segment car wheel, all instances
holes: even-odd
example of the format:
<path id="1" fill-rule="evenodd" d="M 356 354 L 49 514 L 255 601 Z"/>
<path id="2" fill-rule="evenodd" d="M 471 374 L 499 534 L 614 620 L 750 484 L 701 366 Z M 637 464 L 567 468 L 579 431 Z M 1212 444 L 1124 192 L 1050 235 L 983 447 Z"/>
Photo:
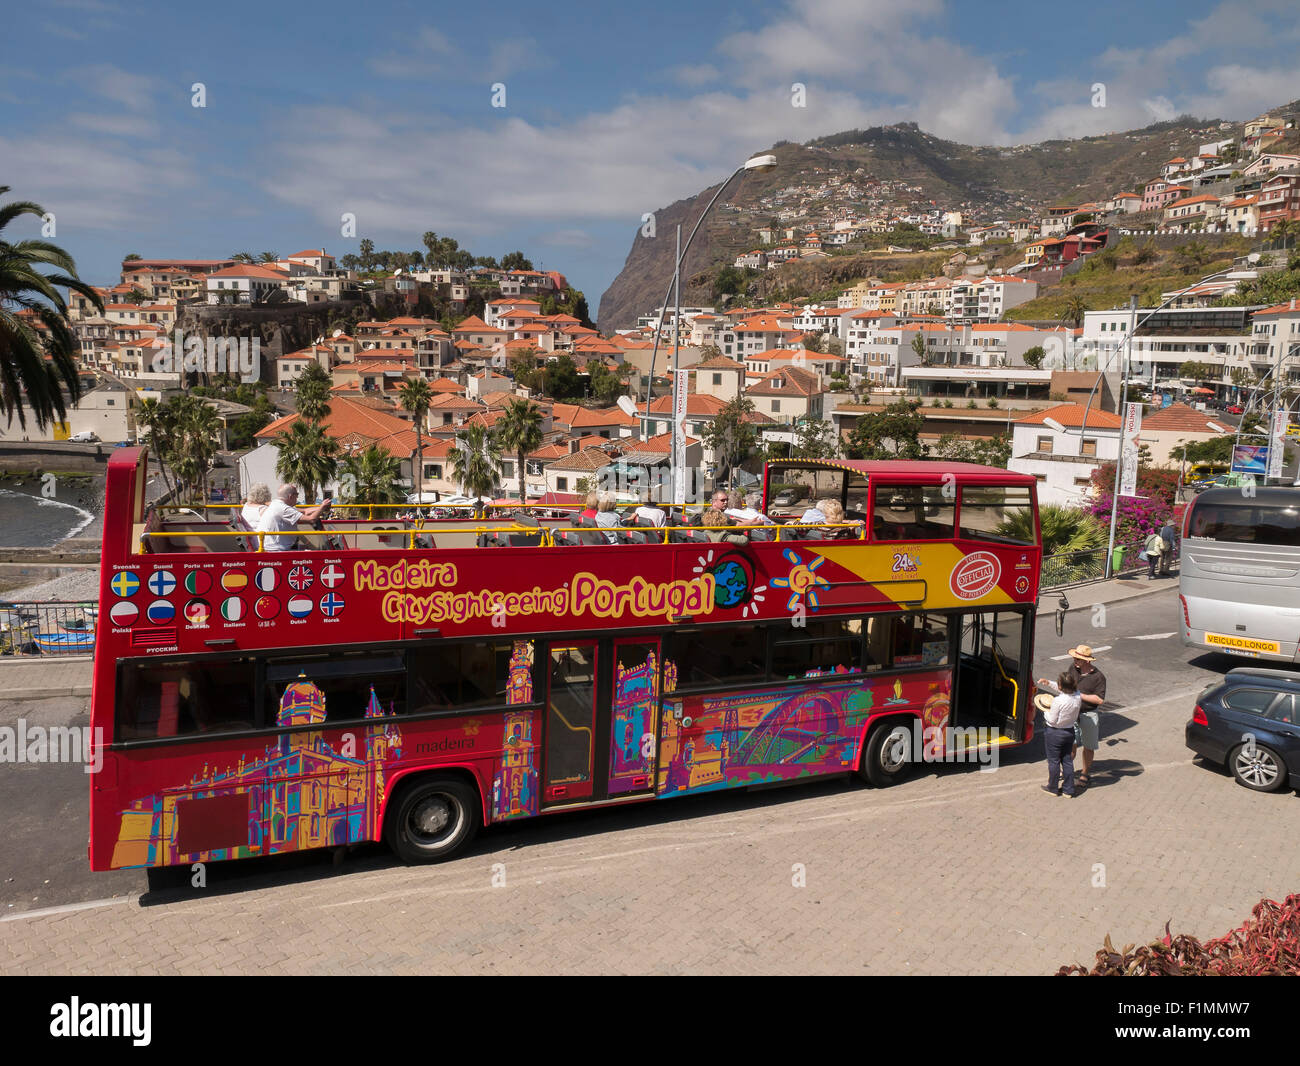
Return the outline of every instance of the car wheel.
<path id="1" fill-rule="evenodd" d="M 864 748 L 860 773 L 874 787 L 889 787 L 904 779 L 912 768 L 912 731 L 908 723 L 897 719 L 892 722 L 880 723 L 870 734 Z"/>
<path id="2" fill-rule="evenodd" d="M 1264 792 L 1276 791 L 1285 785 L 1289 776 L 1285 762 L 1277 752 L 1267 746 L 1258 744 L 1250 745 L 1242 744 L 1233 750 L 1229 758 L 1229 766 L 1239 784 L 1253 790 Z"/>
<path id="3" fill-rule="evenodd" d="M 399 795 L 387 821 L 385 837 L 390 848 L 405 862 L 413 864 L 439 862 L 450 857 L 474 837 L 480 822 L 477 793 L 469 785 L 452 778 L 434 778 L 411 785 Z"/>

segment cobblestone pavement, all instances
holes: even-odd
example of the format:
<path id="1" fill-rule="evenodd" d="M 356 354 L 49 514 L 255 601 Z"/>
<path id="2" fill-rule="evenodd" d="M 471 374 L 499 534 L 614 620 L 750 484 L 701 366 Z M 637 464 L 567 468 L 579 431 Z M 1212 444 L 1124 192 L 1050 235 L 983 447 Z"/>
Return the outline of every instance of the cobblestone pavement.
<path id="1" fill-rule="evenodd" d="M 840 780 L 790 789 L 687 799 L 521 824 L 484 833 L 466 857 L 437 867 L 405 868 L 364 856 L 350 858 L 337 870 L 280 873 L 222 891 L 106 902 L 16 915 L 0 923 L 0 971 L 10 974 L 350 973 L 1049 973 L 1065 962 L 1089 962 L 1108 932 L 1117 945 L 1156 937 L 1170 919 L 1174 929 L 1207 939 L 1239 924 L 1262 896 L 1280 898 L 1300 886 L 1300 852 L 1294 847 L 1300 801 L 1293 792 L 1259 795 L 1192 759 L 1182 740 L 1197 686 L 1129 705 L 1108 720 L 1091 787 L 1074 801 L 1045 794 L 1041 742 L 1012 753 L 993 774 L 966 767 L 930 768 L 889 790 L 870 790 Z"/>

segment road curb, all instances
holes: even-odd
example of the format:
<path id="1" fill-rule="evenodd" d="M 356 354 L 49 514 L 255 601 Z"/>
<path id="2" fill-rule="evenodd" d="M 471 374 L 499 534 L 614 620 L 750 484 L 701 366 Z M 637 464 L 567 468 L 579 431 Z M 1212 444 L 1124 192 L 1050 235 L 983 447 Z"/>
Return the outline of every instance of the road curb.
<path id="1" fill-rule="evenodd" d="M 7 691 L 0 696 L 4 701 L 16 701 L 63 697 L 89 697 L 91 693 L 91 684 L 75 685 L 54 686 L 43 688 L 20 688 Z"/>
<path id="2" fill-rule="evenodd" d="M 1178 587 L 1176 584 L 1171 585 L 1162 584 L 1157 588 L 1144 588 L 1139 591 L 1112 599 L 1104 599 L 1092 600 L 1085 604 L 1073 605 L 1067 609 L 1067 614 L 1091 609 L 1097 605 L 1110 606 L 1138 600 Z M 1070 593 L 1090 589 L 1092 585 L 1077 585 L 1040 593 L 1040 615 L 1057 610 L 1054 604 L 1041 604 L 1042 600 L 1047 597 L 1058 597 L 1063 594 L 1070 598 Z"/>

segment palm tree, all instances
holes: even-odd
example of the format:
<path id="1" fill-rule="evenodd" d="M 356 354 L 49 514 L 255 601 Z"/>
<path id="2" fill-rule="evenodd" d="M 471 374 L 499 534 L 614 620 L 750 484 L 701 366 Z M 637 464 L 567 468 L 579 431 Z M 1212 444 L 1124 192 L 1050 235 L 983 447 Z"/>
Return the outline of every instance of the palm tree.
<path id="1" fill-rule="evenodd" d="M 259 260 L 263 263 L 269 263 L 278 261 L 279 257 L 277 253 L 272 251 L 265 251 L 260 254 Z"/>
<path id="2" fill-rule="evenodd" d="M 417 435 L 416 464 L 415 475 L 412 480 L 414 493 L 418 494 L 422 492 L 423 475 L 423 452 L 422 433 L 426 415 L 433 396 L 428 381 L 421 377 L 403 382 L 399 389 L 400 402 L 403 408 L 412 413 Z"/>
<path id="3" fill-rule="evenodd" d="M 1272 242 L 1283 241 L 1283 247 L 1286 248 L 1288 239 L 1294 236 L 1298 225 L 1285 217 L 1273 224 L 1269 232 L 1269 236 Z"/>
<path id="4" fill-rule="evenodd" d="M 515 453 L 517 458 L 521 505 L 526 503 L 525 455 L 541 446 L 542 440 L 542 416 L 540 407 L 526 400 L 516 399 L 511 401 L 497 428 L 497 438 L 502 449 Z"/>
<path id="5" fill-rule="evenodd" d="M 153 398 L 147 398 L 142 401 L 136 415 L 136 421 L 144 431 L 143 438 L 146 448 L 152 451 L 157 460 L 169 493 L 174 492 L 175 487 L 167 465 L 167 459 L 171 452 L 171 436 L 173 421 L 171 408 Z"/>
<path id="6" fill-rule="evenodd" d="M 309 422 L 320 424 L 330 413 L 331 409 L 328 401 L 330 393 L 331 379 L 317 363 L 312 362 L 308 364 L 299 378 L 296 387 L 296 404 L 298 413 Z"/>
<path id="7" fill-rule="evenodd" d="M 1085 511 L 1076 508 L 1049 504 L 1039 509 L 1043 556 L 1104 548 L 1108 540 L 1107 529 Z M 1024 542 L 1033 541 L 1033 514 L 1027 507 L 1013 511 L 1011 517 L 997 526 L 997 532 Z"/>
<path id="8" fill-rule="evenodd" d="M 494 437 L 480 424 L 466 426 L 456 446 L 450 449 L 447 454 L 455 480 L 461 485 L 465 494 L 476 497 L 490 494 L 499 479 L 501 470 L 500 449 Z"/>
<path id="9" fill-rule="evenodd" d="M 385 504 L 402 502 L 402 494 L 398 484 L 401 473 L 401 463 L 399 458 L 373 444 L 363 452 L 353 452 L 346 457 L 343 464 L 344 475 L 351 475 L 355 489 L 350 499 L 344 502 L 362 504 Z"/>
<path id="10" fill-rule="evenodd" d="M 230 257 L 231 259 L 238 262 L 248 263 L 250 264 L 254 262 L 254 256 L 249 252 L 237 252 Z"/>
<path id="11" fill-rule="evenodd" d="M 1067 298 L 1060 316 L 1060 321 L 1069 323 L 1075 328 L 1079 328 L 1082 324 L 1085 312 L 1089 310 L 1086 301 L 1080 295 L 1074 295 Z"/>
<path id="12" fill-rule="evenodd" d="M 44 208 L 32 202 L 18 201 L 0 206 L 0 410 L 11 419 L 16 413 L 20 426 L 26 427 L 24 395 L 40 429 L 67 416 L 62 390 L 65 386 L 74 404 L 81 394 L 76 362 L 80 345 L 67 320 L 67 307 L 59 286 L 86 297 L 102 314 L 104 304 L 95 289 L 78 279 L 74 261 L 63 249 L 46 241 L 29 240 L 10 243 L 3 238 L 3 228 L 21 215 L 45 216 Z M 44 264 L 54 267 L 57 273 L 45 274 L 36 269 Z M 0 186 L 0 196 L 10 191 L 8 186 Z"/>
<path id="13" fill-rule="evenodd" d="M 300 417 L 272 440 L 279 452 L 276 465 L 276 474 L 285 481 L 302 486 L 315 502 L 318 487 L 333 479 L 337 472 L 337 457 L 341 451 L 338 442 L 327 435 L 321 425 Z"/>

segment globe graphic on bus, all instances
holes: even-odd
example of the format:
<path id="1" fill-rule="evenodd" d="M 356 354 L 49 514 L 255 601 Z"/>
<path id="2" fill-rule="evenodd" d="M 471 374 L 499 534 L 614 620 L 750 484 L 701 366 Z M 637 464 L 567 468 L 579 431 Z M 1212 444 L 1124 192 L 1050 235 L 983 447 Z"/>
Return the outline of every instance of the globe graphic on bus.
<path id="1" fill-rule="evenodd" d="M 715 601 L 719 607 L 729 608 L 736 607 L 747 600 L 749 589 L 749 575 L 747 567 L 735 558 L 724 558 L 711 570 L 715 580 Z"/>

